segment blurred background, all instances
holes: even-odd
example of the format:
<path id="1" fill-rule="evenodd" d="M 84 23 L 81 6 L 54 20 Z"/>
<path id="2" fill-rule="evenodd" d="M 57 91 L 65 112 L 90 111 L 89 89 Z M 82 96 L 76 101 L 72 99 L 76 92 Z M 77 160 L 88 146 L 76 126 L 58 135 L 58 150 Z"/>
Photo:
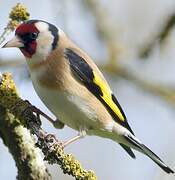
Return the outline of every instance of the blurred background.
<path id="1" fill-rule="evenodd" d="M 8 15 L 11 9 L 18 2 L 23 3 L 28 9 L 31 15 L 31 19 L 41 19 L 47 21 L 56 25 L 65 31 L 71 39 L 83 49 L 92 57 L 104 74 L 117 97 L 127 116 L 131 126 L 137 136 L 156 153 L 171 167 L 175 169 L 175 95 L 175 32 L 174 28 L 175 22 L 175 0 L 60 0 L 25 0 L 21 1 L 9 0 L 0 0 L 1 7 L 0 20 L 0 34 L 8 21 Z M 166 174 L 155 164 L 149 159 L 136 151 L 137 159 L 133 161 L 115 142 L 97 137 L 85 137 L 85 138 L 67 147 L 65 152 L 74 154 L 76 158 L 80 161 L 85 168 L 94 170 L 100 180 L 115 180 L 119 179 L 128 180 L 174 180 L 175 176 Z M 18 49 L 0 49 L 0 72 L 11 72 L 14 78 L 19 91 L 22 97 L 53 117 L 40 100 L 34 91 L 26 65 L 24 58 Z M 10 180 L 16 179 L 17 169 L 16 171 L 15 162 L 0 139 L 0 169 L 1 179 Z M 76 132 L 67 127 L 62 130 L 55 129 L 43 118 L 43 128 L 49 132 L 56 134 L 57 137 L 64 140 L 68 139 L 76 134 Z M 54 179 L 72 180 L 70 176 L 64 175 L 57 165 L 48 166 L 53 178 Z"/>

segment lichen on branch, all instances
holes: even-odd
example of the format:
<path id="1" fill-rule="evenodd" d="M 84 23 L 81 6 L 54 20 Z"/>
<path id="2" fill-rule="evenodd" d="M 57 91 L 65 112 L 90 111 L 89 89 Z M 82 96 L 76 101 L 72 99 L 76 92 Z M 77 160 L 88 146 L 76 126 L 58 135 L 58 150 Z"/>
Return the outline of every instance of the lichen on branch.
<path id="1" fill-rule="evenodd" d="M 35 148 L 35 142 L 29 131 L 20 124 L 19 120 L 12 115 L 8 110 L 1 106 L 0 107 L 0 136 L 2 139 L 4 143 L 8 148 L 14 159 L 18 170 L 17 177 L 18 180 L 30 179 L 31 180 L 51 180 L 51 178 L 50 174 L 49 174 L 41 155 L 39 148 Z"/>
<path id="2" fill-rule="evenodd" d="M 48 134 L 41 128 L 41 124 L 40 119 L 35 115 L 31 109 L 32 105 L 27 101 L 22 100 L 19 96 L 17 92 L 16 87 L 12 78 L 11 74 L 7 73 L 1 76 L 0 81 L 0 105 L 7 109 L 12 114 L 17 118 L 18 118 L 20 123 L 22 122 L 22 124 L 30 130 L 33 135 L 34 133 L 37 137 L 37 145 L 42 151 L 45 157 L 44 160 L 51 164 L 55 163 L 59 165 L 63 171 L 63 173 L 71 175 L 76 179 L 79 180 L 96 180 L 97 178 L 94 173 L 95 172 L 84 170 L 78 161 L 70 154 L 65 154 L 63 150 L 62 143 L 60 143 L 59 139 L 58 141 L 54 135 Z"/>

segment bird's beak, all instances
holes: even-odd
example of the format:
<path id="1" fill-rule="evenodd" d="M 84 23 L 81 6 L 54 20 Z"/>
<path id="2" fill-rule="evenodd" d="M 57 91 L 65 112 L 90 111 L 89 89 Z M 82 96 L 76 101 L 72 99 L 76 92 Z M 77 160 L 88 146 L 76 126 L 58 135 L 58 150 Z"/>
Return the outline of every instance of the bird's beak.
<path id="1" fill-rule="evenodd" d="M 24 47 L 24 43 L 23 43 L 21 39 L 20 41 L 20 38 L 16 36 L 15 37 L 6 43 L 2 48 L 15 47 L 19 48 Z"/>

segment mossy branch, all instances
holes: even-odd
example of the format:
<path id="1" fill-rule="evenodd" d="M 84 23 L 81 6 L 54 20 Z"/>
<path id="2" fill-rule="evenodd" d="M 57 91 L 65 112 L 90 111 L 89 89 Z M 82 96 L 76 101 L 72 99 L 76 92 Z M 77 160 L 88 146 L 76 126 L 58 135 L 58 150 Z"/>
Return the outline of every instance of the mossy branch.
<path id="1" fill-rule="evenodd" d="M 59 165 L 65 174 L 73 175 L 72 176 L 76 178 L 74 179 L 81 180 L 95 180 L 97 179 L 95 175 L 92 171 L 88 171 L 84 170 L 78 161 L 70 154 L 65 154 L 62 147 L 61 143 L 56 139 L 54 135 L 48 134 L 41 128 L 41 123 L 39 118 L 32 112 L 31 105 L 28 101 L 24 101 L 18 96 L 17 92 L 16 87 L 12 79 L 12 77 L 8 72 L 7 74 L 3 74 L 0 81 L 0 105 L 4 107 L 6 109 L 18 119 L 18 123 L 21 124 L 21 123 L 31 131 L 31 133 L 36 135 L 37 137 L 37 145 L 42 151 L 45 156 L 44 160 L 51 164 L 55 163 Z M 8 131 L 8 130 L 4 132 L 4 133 Z M 4 137 L 4 141 L 6 141 L 5 139 Z"/>
<path id="2" fill-rule="evenodd" d="M 0 136 L 2 139 L 5 145 L 7 146 L 15 161 L 18 171 L 17 179 L 20 180 L 28 179 L 33 180 L 50 180 L 51 178 L 50 174 L 48 172 L 43 160 L 42 159 L 41 154 L 39 149 L 35 147 L 35 143 L 29 131 L 20 124 L 19 120 L 12 115 L 9 111 L 2 106 L 0 106 Z"/>

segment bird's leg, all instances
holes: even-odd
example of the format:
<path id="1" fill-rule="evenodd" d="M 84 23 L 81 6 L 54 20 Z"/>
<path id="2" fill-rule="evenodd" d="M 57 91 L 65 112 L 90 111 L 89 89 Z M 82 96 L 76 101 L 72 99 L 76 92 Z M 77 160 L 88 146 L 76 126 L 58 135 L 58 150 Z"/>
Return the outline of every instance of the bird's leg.
<path id="1" fill-rule="evenodd" d="M 40 120 L 40 115 L 41 115 L 47 119 L 49 121 L 57 128 L 62 129 L 64 127 L 64 123 L 63 123 L 58 119 L 54 120 L 46 114 L 36 107 L 32 105 L 31 104 L 28 100 L 24 100 L 29 104 L 29 108 L 30 108 L 32 112 L 36 113 L 38 119 Z"/>
<path id="2" fill-rule="evenodd" d="M 79 139 L 84 138 L 86 135 L 86 131 L 85 130 L 81 130 L 78 135 L 74 137 L 69 140 L 66 141 L 62 144 L 63 148 L 64 148 L 70 144 L 78 140 Z"/>

